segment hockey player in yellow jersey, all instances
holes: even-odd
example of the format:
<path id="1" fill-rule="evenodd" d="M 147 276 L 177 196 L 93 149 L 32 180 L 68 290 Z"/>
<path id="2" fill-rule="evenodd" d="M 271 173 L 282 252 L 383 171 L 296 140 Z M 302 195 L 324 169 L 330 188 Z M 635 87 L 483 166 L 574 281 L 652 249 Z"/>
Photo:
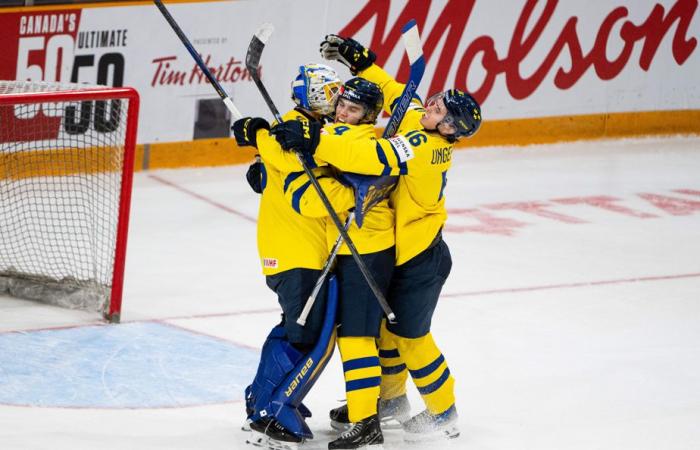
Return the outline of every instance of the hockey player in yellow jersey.
<path id="1" fill-rule="evenodd" d="M 322 289 L 304 328 L 295 322 L 321 273 L 321 269 L 328 256 L 325 219 L 302 217 L 289 206 L 284 194 L 285 186 L 304 173 L 298 161 L 292 166 L 279 166 L 265 156 L 269 147 L 279 148 L 279 144 L 267 132 L 269 125 L 263 118 L 245 118 L 235 122 L 233 126 L 234 135 L 239 146 L 255 146 L 262 156 L 262 161 L 252 164 L 246 176 L 254 191 L 261 193 L 258 218 L 257 238 L 260 261 L 267 285 L 277 294 L 282 310 L 282 322 L 272 330 L 263 347 L 260 363 L 255 379 L 246 390 L 246 407 L 250 427 L 274 440 L 285 442 L 301 442 L 299 437 L 259 410 L 269 399 L 273 390 L 316 343 L 323 323 L 326 289 Z M 332 113 L 341 83 L 335 71 L 326 65 L 308 64 L 300 67 L 298 75 L 292 83 L 292 98 L 297 106 L 283 116 L 285 120 L 302 120 L 324 123 Z M 301 404 L 300 413 L 307 417 L 310 413 Z"/>
<path id="2" fill-rule="evenodd" d="M 340 249 L 335 272 L 339 280 L 338 333 L 338 346 L 342 357 L 349 417 L 355 425 L 329 444 L 329 449 L 352 449 L 367 445 L 372 448 L 383 443 L 383 437 L 377 415 L 377 399 L 379 395 L 381 375 L 378 351 L 375 343 L 380 331 L 382 312 L 374 295 L 362 276 L 347 247 L 343 245 Z M 358 227 L 356 222 L 351 223 L 348 233 L 381 290 L 386 295 L 392 275 L 395 260 L 394 237 L 394 213 L 384 198 L 365 214 L 362 227 Z M 353 78 L 345 83 L 337 101 L 334 124 L 325 125 L 323 134 L 342 136 L 347 139 L 371 140 L 375 138 L 374 125 L 383 105 L 383 96 L 378 86 L 360 78 Z M 327 167 L 327 172 L 318 177 L 319 184 L 338 211 L 341 220 L 347 218 L 349 210 L 355 206 L 354 190 L 347 185 L 350 175 L 337 174 L 334 168 Z M 292 182 L 286 192 L 287 198 L 294 209 L 303 215 L 311 217 L 328 217 L 327 213 L 316 191 L 309 189 L 309 181 L 304 176 Z M 329 217 L 327 223 L 328 249 L 333 246 L 339 234 Z"/>
<path id="3" fill-rule="evenodd" d="M 474 135 L 481 124 L 481 113 L 478 104 L 469 94 L 453 89 L 431 96 L 423 106 L 418 100 L 409 108 L 395 136 L 388 139 L 366 140 L 351 140 L 338 136 L 324 134 L 295 143 L 314 157 L 344 171 L 377 175 L 384 174 L 401 175 L 398 186 L 390 197 L 396 216 L 396 264 L 388 300 L 397 317 L 397 324 L 385 324 L 379 342 L 383 376 L 381 390 L 381 401 L 388 405 L 405 405 L 405 380 L 410 373 L 426 405 L 426 410 L 402 424 L 408 440 L 414 441 L 437 436 L 455 437 L 459 435 L 454 392 L 454 381 L 444 357 L 430 334 L 431 320 L 442 287 L 451 269 L 451 259 L 448 247 L 442 239 L 441 231 L 447 216 L 444 195 L 454 142 L 461 137 Z M 403 90 L 403 86 L 374 63 L 374 53 L 353 40 L 329 34 L 321 47 L 322 56 L 343 63 L 354 73 L 380 85 L 385 97 L 384 107 L 388 112 Z"/>

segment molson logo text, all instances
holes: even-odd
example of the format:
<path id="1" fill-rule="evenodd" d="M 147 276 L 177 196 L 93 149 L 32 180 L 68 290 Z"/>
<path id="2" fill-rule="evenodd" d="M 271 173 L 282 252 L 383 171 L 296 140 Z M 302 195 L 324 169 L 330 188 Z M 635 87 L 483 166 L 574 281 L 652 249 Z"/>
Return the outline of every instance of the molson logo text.
<path id="1" fill-rule="evenodd" d="M 507 50 L 498 54 L 493 36 L 483 35 L 472 40 L 461 55 L 456 52 L 469 23 L 477 0 L 448 0 L 437 14 L 437 19 L 430 30 L 425 28 L 426 20 L 433 2 L 424 0 L 409 0 L 393 24 L 388 24 L 390 2 L 383 0 L 369 0 L 365 6 L 338 34 L 351 37 L 369 24 L 374 24 L 370 46 L 377 54 L 377 63 L 383 66 L 399 43 L 402 25 L 412 18 L 417 20 L 423 39 L 426 62 L 433 56 L 438 58 L 435 71 L 430 82 L 428 92 L 443 91 L 451 67 L 457 66 L 454 87 L 471 92 L 480 103 L 487 99 L 498 76 L 503 75 L 510 95 L 515 99 L 525 99 L 536 90 L 551 71 L 555 69 L 554 84 L 560 89 L 567 89 L 575 85 L 591 67 L 602 81 L 613 79 L 627 66 L 635 46 L 642 46 L 638 64 L 644 72 L 649 69 L 665 36 L 672 33 L 671 52 L 677 64 L 682 65 L 696 49 L 698 39 L 688 36 L 688 29 L 698 7 L 698 0 L 678 0 L 667 8 L 657 2 L 653 6 L 644 20 L 637 24 L 628 18 L 631 8 L 637 14 L 640 7 L 637 0 L 627 0 L 628 6 L 610 6 L 611 10 L 599 24 L 585 24 L 598 27 L 593 45 L 582 45 L 577 27 L 583 27 L 576 16 L 570 17 L 556 33 L 554 41 L 543 43 L 551 48 L 528 77 L 521 76 L 521 64 L 530 54 L 536 44 L 541 45 L 545 30 L 549 31 L 553 27 L 552 18 L 559 0 L 546 0 L 539 16 L 533 14 L 539 0 L 526 0 L 513 30 Z M 485 73 L 480 80 L 468 80 L 470 66 L 480 61 Z M 397 76 L 400 81 L 408 79 L 409 65 L 403 57 Z M 568 53 L 571 62 L 565 66 L 554 66 L 562 53 Z M 607 54 L 608 44 L 613 42 L 623 48 L 615 55 Z M 444 45 L 439 55 L 433 55 L 438 44 L 444 39 Z M 532 66 L 530 57 L 528 67 Z"/>

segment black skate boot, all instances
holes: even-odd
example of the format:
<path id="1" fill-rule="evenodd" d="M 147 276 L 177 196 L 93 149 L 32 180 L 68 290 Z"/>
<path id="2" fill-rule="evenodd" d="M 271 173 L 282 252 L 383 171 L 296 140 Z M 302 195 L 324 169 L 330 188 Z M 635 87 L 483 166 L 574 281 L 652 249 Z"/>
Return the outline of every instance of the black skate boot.
<path id="1" fill-rule="evenodd" d="M 454 405 L 441 414 L 431 414 L 427 409 L 402 424 L 405 433 L 404 440 L 408 442 L 421 442 L 441 438 L 445 438 L 449 439 L 458 437 L 460 434 L 457 424 L 458 414 Z"/>
<path id="2" fill-rule="evenodd" d="M 381 423 L 381 427 L 385 429 L 394 429 L 401 428 L 401 424 L 410 419 L 410 406 L 406 394 L 387 400 L 378 400 L 378 415 Z M 331 428 L 342 431 L 349 429 L 352 425 L 349 420 L 347 403 L 330 411 L 329 416 L 331 420 Z"/>
<path id="3" fill-rule="evenodd" d="M 380 426 L 380 423 L 377 415 L 373 415 L 356 423 L 348 430 L 344 432 L 335 440 L 328 444 L 328 450 L 341 449 L 349 449 L 368 448 L 372 450 L 376 450 L 383 449 L 383 443 L 384 441 Z"/>
<path id="4" fill-rule="evenodd" d="M 287 430 L 284 426 L 274 419 L 265 418 L 249 423 L 250 427 L 253 432 L 249 438 L 247 438 L 246 443 L 256 446 L 271 449 L 290 450 L 294 450 L 298 448 L 298 444 L 302 443 L 304 440 Z"/>

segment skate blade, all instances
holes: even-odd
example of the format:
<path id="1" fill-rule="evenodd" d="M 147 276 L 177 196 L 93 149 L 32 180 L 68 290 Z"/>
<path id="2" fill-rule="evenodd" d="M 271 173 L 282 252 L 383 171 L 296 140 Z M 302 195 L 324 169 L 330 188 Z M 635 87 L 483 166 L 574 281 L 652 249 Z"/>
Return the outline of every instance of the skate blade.
<path id="1" fill-rule="evenodd" d="M 403 429 L 402 424 L 411 418 L 409 414 L 397 416 L 394 415 L 382 417 L 380 419 L 381 428 L 388 430 Z"/>
<path id="2" fill-rule="evenodd" d="M 406 432 L 404 435 L 404 441 L 408 443 L 420 443 L 430 441 L 435 441 L 445 439 L 454 439 L 460 436 L 460 432 L 456 425 L 442 429 L 423 433 L 412 433 Z"/>
<path id="3" fill-rule="evenodd" d="M 388 417 L 380 420 L 382 430 L 393 430 L 402 429 L 402 422 L 392 417 Z M 331 428 L 337 431 L 342 432 L 349 430 L 353 425 L 350 423 L 340 422 L 331 420 Z"/>
<path id="4" fill-rule="evenodd" d="M 331 420 L 331 428 L 332 428 L 337 431 L 343 432 L 348 430 L 352 427 L 352 423 L 339 422 L 337 421 Z"/>
<path id="5" fill-rule="evenodd" d="M 300 450 L 303 442 L 299 443 L 287 442 L 272 439 L 268 436 L 251 429 L 251 435 L 246 438 L 246 444 L 265 449 L 274 450 Z"/>

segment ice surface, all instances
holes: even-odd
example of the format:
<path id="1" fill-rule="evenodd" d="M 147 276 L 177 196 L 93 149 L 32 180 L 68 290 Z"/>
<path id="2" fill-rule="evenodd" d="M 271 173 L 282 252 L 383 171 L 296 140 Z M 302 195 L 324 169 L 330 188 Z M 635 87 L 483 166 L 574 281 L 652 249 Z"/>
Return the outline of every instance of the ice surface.
<path id="1" fill-rule="evenodd" d="M 603 450 L 697 450 L 700 444 L 700 137 L 674 137 L 573 143 L 514 148 L 493 148 L 455 152 L 446 192 L 450 217 L 444 235 L 453 255 L 453 269 L 435 315 L 433 332 L 455 378 L 461 437 L 456 440 L 409 447 L 417 449 L 467 448 L 473 450 Z M 131 391 L 151 400 L 183 380 L 205 390 L 223 375 L 235 384 L 249 377 L 253 367 L 230 370 L 230 365 L 257 352 L 280 311 L 259 270 L 255 242 L 256 197 L 244 181 L 245 166 L 220 168 L 155 171 L 135 174 L 122 320 L 123 326 L 97 326 L 95 315 L 0 297 L 0 447 L 10 449 L 222 449 L 247 448 L 240 426 L 245 415 L 240 393 L 219 388 L 220 399 L 176 402 L 106 405 L 99 402 L 106 394 L 95 381 L 132 367 Z M 308 422 L 318 439 L 308 447 L 321 449 L 332 438 L 326 414 L 344 395 L 341 367 L 337 353 L 305 402 L 315 414 Z M 96 329 L 109 329 L 115 337 L 83 343 L 78 340 Z M 406 448 L 399 431 L 386 431 L 386 449 Z M 52 396 L 21 383 L 45 383 L 53 378 Z M 80 351 L 108 348 L 109 353 L 80 360 Z M 408 393 L 416 414 L 423 408 L 413 387 Z M 72 388 L 75 401 L 58 403 L 60 394 L 68 398 Z M 177 395 L 191 396 L 195 388 L 187 388 Z M 145 382 L 148 373 L 162 383 Z"/>

